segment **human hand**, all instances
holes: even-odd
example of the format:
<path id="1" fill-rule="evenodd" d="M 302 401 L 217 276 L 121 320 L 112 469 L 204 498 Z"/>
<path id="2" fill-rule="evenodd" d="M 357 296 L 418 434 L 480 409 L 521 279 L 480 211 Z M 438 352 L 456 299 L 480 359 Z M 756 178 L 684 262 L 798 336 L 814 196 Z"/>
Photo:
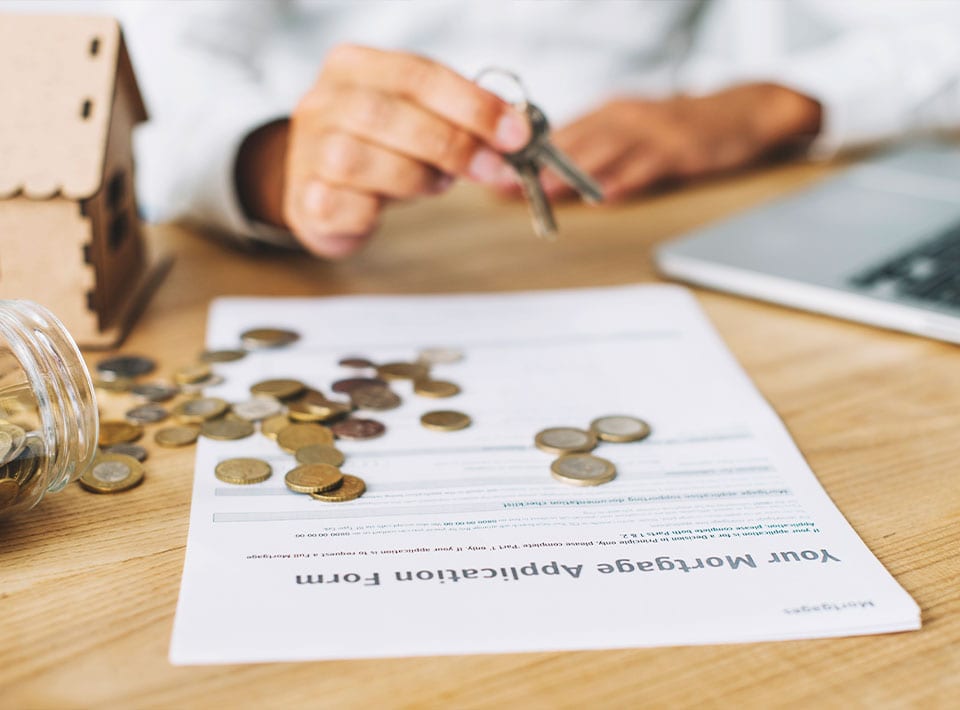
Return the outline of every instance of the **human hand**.
<path id="1" fill-rule="evenodd" d="M 635 195 L 665 181 L 691 179 L 743 167 L 792 142 L 809 141 L 820 129 L 820 105 L 813 100 L 777 85 L 750 84 L 702 97 L 679 97 L 658 101 L 631 98 L 612 100 L 594 111 L 552 133 L 551 140 L 582 169 L 597 179 L 604 191 L 605 200 L 618 201 Z M 541 175 L 544 189 L 551 200 L 574 197 L 574 191 L 554 173 L 546 169 Z M 497 177 L 498 186 L 508 193 L 519 194 L 513 172 L 508 167 Z"/>
<path id="2" fill-rule="evenodd" d="M 490 183 L 505 165 L 499 154 L 519 149 L 529 140 L 529 127 L 524 115 L 496 96 L 442 65 L 420 56 L 343 44 L 330 52 L 317 81 L 298 104 L 288 124 L 273 131 L 286 133 L 264 138 L 261 152 L 286 155 L 282 193 L 260 176 L 270 172 L 254 164 L 238 168 L 238 181 L 243 202 L 255 216 L 286 225 L 311 253 L 330 258 L 342 258 L 361 248 L 374 231 L 385 202 L 442 192 L 460 175 Z M 257 153 L 256 140 L 247 155 Z"/>

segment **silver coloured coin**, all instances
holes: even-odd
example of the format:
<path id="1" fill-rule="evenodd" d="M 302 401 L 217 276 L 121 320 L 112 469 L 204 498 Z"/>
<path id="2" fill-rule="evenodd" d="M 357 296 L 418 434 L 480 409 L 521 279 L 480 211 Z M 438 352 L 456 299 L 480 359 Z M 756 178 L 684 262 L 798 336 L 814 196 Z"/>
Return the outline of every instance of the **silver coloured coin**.
<path id="1" fill-rule="evenodd" d="M 611 415 L 595 419 L 591 424 L 591 429 L 601 440 L 621 443 L 639 441 L 649 436 L 652 430 L 648 423 L 636 417 L 625 415 Z"/>
<path id="2" fill-rule="evenodd" d="M 129 421 L 138 424 L 150 424 L 162 421 L 169 417 L 169 411 L 155 402 L 146 404 L 135 407 L 125 413 L 125 418 Z"/>
<path id="3" fill-rule="evenodd" d="M 205 378 L 196 382 L 181 385 L 181 391 L 186 394 L 197 394 L 202 393 L 205 388 L 216 386 L 224 383 L 226 381 L 221 375 L 213 374 Z"/>
<path id="4" fill-rule="evenodd" d="M 133 378 L 147 374 L 154 371 L 156 367 L 156 362 L 149 358 L 141 356 L 123 355 L 103 359 L 96 365 L 96 369 L 103 379 L 118 379 Z"/>
<path id="5" fill-rule="evenodd" d="M 148 450 L 142 446 L 134 444 L 117 444 L 103 449 L 103 453 L 114 454 L 119 454 L 129 456 L 142 463 L 148 458 Z"/>
<path id="6" fill-rule="evenodd" d="M 569 454 L 556 459 L 551 466 L 551 473 L 555 478 L 569 484 L 584 486 L 599 485 L 613 480 L 616 475 L 616 469 L 612 462 L 589 454 Z"/>
<path id="7" fill-rule="evenodd" d="M 132 387 L 131 392 L 135 395 L 151 402 L 164 402 L 171 399 L 180 393 L 180 388 L 176 385 L 158 382 L 156 383 L 139 384 Z"/>
<path id="8" fill-rule="evenodd" d="M 262 396 L 257 396 L 248 400 L 236 403 L 232 405 L 232 412 L 242 419 L 253 422 L 260 421 L 269 417 L 279 414 L 283 411 L 283 405 L 276 399 L 272 397 Z"/>
<path id="9" fill-rule="evenodd" d="M 132 471 L 128 465 L 118 461 L 106 461 L 94 465 L 92 471 L 92 475 L 95 479 L 104 483 L 116 483 L 122 481 L 131 475 Z"/>
<path id="10" fill-rule="evenodd" d="M 418 359 L 420 362 L 432 365 L 451 364 L 459 362 L 464 359 L 464 353 L 460 350 L 448 347 L 428 347 L 420 350 L 418 354 Z"/>

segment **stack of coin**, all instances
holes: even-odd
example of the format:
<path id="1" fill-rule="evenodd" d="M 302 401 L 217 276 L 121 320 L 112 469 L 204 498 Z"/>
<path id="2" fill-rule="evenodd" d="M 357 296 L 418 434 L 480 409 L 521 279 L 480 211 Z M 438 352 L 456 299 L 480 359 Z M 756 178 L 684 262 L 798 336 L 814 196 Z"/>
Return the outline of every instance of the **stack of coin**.
<path id="1" fill-rule="evenodd" d="M 616 467 L 611 461 L 591 454 L 600 441 L 622 443 L 640 441 L 650 436 L 651 428 L 644 420 L 629 415 L 608 415 L 593 420 L 588 430 L 571 427 L 554 427 L 540 431 L 536 436 L 534 442 L 537 448 L 558 456 L 551 465 L 551 474 L 556 480 L 573 485 L 584 486 L 602 485 L 616 478 Z"/>

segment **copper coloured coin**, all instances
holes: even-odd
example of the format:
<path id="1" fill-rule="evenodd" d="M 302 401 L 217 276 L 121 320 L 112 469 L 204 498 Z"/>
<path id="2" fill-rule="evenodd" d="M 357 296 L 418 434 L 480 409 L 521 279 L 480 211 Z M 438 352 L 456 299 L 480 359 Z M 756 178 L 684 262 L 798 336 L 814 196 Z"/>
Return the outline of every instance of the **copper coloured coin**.
<path id="1" fill-rule="evenodd" d="M 385 425 L 378 421 L 368 419 L 350 418 L 332 425 L 331 429 L 335 435 L 339 438 L 351 440 L 363 440 L 372 439 L 381 436 L 385 433 L 386 429 Z"/>
<path id="2" fill-rule="evenodd" d="M 332 391 L 343 394 L 350 394 L 355 390 L 361 387 L 365 387 L 373 385 L 383 387 L 387 387 L 387 382 L 378 378 L 368 378 L 358 377 L 356 378 L 349 378 L 340 380 L 334 383 L 331 387 Z"/>

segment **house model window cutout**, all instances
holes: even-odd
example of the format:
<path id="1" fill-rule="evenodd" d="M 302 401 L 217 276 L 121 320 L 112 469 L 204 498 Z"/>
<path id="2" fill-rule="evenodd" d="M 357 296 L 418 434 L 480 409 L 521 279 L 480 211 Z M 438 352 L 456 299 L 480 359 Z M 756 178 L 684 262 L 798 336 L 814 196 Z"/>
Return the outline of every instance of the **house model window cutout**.
<path id="1" fill-rule="evenodd" d="M 45 305 L 61 319 L 82 347 L 105 348 L 117 345 L 171 264 L 171 258 L 150 253 L 141 234 L 134 190 L 134 165 L 131 138 L 133 127 L 147 118 L 119 25 L 113 18 L 0 14 L 0 292 L 0 299 L 29 299 Z"/>

